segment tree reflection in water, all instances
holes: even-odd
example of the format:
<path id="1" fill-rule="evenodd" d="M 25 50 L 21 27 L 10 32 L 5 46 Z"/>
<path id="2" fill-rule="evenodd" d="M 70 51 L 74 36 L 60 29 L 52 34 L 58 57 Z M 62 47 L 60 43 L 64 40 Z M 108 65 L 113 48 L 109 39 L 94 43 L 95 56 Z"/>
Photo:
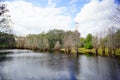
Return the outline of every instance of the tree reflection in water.
<path id="1" fill-rule="evenodd" d="M 1 55 L 0 60 L 0 80 L 120 80 L 120 75 L 119 77 L 120 71 L 120 59 L 111 58 L 103 57 L 97 56 L 99 57 L 94 56 L 78 55 L 78 56 L 62 54 L 58 52 L 56 53 L 42 53 L 30 51 L 22 50 L 12 50 L 11 49 L 12 53 Z M 3 53 L 1 52 L 0 52 L 1 54 Z"/>

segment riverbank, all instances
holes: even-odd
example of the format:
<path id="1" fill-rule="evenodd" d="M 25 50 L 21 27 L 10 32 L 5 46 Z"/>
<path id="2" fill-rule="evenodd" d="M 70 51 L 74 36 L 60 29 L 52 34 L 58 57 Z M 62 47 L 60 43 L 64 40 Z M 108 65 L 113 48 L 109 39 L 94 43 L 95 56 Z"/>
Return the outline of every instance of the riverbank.
<path id="1" fill-rule="evenodd" d="M 93 54 L 94 56 L 95 52 L 95 49 L 94 48 L 92 49 L 79 48 L 78 49 L 79 54 Z M 98 50 L 98 55 L 101 55 L 99 56 L 104 55 L 102 53 L 102 49 L 100 47 Z M 116 54 L 114 55 L 119 56 L 120 56 L 120 48 L 116 50 Z M 108 56 L 108 49 L 106 47 L 105 51 L 105 55 L 103 56 Z M 75 53 L 77 52 L 73 49 L 72 48 L 71 53 Z M 64 52 L 65 50 L 66 49 L 62 49 L 60 50 Z"/>
<path id="2" fill-rule="evenodd" d="M 95 49 L 94 48 L 92 49 L 78 48 L 78 53 L 80 54 L 91 55 L 95 55 Z M 55 50 L 51 49 L 53 50 L 47 50 L 47 51 L 36 49 L 32 51 L 46 52 L 57 52 L 55 51 L 60 52 L 61 52 L 65 53 L 65 49 L 63 48 L 59 50 Z M 120 48 L 116 50 L 116 54 L 112 56 L 119 56 L 120 58 Z M 102 49 L 99 48 L 98 51 L 98 55 L 103 56 L 102 52 Z M 108 53 L 108 49 L 105 49 L 105 55 L 104 56 L 109 56 Z M 72 49 L 71 52 L 71 54 L 75 54 L 76 53 L 75 49 Z M 24 49 L 22 48 L 4 48 L 5 49 Z M 26 49 L 29 50 L 33 50 L 31 49 Z M 2 49 L 3 49 L 3 48 L 2 48 Z"/>

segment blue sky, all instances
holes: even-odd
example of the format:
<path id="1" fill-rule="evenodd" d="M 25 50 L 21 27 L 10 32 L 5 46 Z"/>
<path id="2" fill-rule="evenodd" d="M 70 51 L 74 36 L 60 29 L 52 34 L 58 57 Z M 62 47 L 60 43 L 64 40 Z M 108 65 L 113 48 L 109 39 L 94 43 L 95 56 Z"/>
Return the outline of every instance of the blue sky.
<path id="1" fill-rule="evenodd" d="M 6 0 L 8 5 L 9 10 L 10 8 L 10 13 L 12 17 L 12 21 L 14 22 L 13 28 L 15 33 L 19 35 L 24 35 L 34 33 L 40 33 L 44 31 L 46 31 L 46 32 L 51 29 L 56 29 L 71 30 L 75 30 L 75 24 L 76 22 L 79 23 L 78 31 L 80 32 L 82 36 L 86 36 L 88 33 L 92 33 L 93 34 L 99 29 L 103 28 L 103 25 L 111 23 L 110 22 L 108 19 L 108 17 L 112 15 L 113 9 L 115 8 L 116 4 L 120 3 L 120 0 L 82 0 Z"/>
<path id="2" fill-rule="evenodd" d="M 73 16 L 80 11 L 83 6 L 91 1 L 92 0 L 51 0 L 56 6 L 54 7 L 64 7 L 68 8 L 68 12 L 70 12 L 72 16 Z M 50 0 L 5 0 L 8 1 L 21 1 L 30 2 L 34 4 L 35 5 L 42 7 L 46 7 L 48 5 L 49 1 Z M 73 12 L 69 9 L 72 7 L 73 7 L 77 10 L 74 12 Z M 115 3 L 120 4 L 120 0 L 114 0 Z M 105 1 L 103 0 L 97 0 L 100 1 Z"/>

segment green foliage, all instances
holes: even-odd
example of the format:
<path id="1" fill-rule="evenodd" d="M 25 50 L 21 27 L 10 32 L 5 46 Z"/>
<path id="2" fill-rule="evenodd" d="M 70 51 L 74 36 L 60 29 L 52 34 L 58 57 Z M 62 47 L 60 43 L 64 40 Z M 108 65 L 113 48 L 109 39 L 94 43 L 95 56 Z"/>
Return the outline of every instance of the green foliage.
<path id="1" fill-rule="evenodd" d="M 67 46 L 69 46 L 76 47 L 79 40 L 80 33 L 76 31 L 75 32 L 71 31 L 68 31 L 66 32 L 62 30 L 57 30 L 53 29 L 55 30 L 50 30 L 50 31 L 46 33 L 36 34 L 30 34 L 23 38 L 24 37 L 18 38 L 17 43 L 18 47 L 22 47 L 32 49 L 39 49 L 43 50 L 54 49 L 58 49 L 62 47 L 63 47 L 64 43 L 65 42 Z M 65 38 L 66 36 L 66 40 L 64 40 Z"/>
<path id="2" fill-rule="evenodd" d="M 53 29 L 55 30 L 51 30 L 47 33 L 46 34 L 47 39 L 48 38 L 51 50 L 52 49 L 53 49 L 57 41 L 59 41 L 61 45 L 63 44 L 63 40 L 65 33 L 63 30 L 57 30 Z"/>
<path id="3" fill-rule="evenodd" d="M 92 49 L 93 48 L 92 43 L 92 35 L 90 34 L 88 34 L 85 40 L 84 48 L 88 49 Z"/>
<path id="4" fill-rule="evenodd" d="M 87 49 L 92 49 L 93 48 L 92 43 L 85 43 L 84 47 Z"/>
<path id="5" fill-rule="evenodd" d="M 0 48 L 11 48 L 15 47 L 15 39 L 13 34 L 11 34 L 0 32 Z"/>
<path id="6" fill-rule="evenodd" d="M 88 42 L 92 42 L 92 35 L 90 34 L 88 34 L 85 40 L 86 44 Z"/>
<path id="7" fill-rule="evenodd" d="M 45 49 L 50 49 L 48 48 L 53 49 L 54 49 L 54 47 L 57 41 L 59 41 L 60 45 L 64 44 L 63 43 L 63 40 L 65 33 L 63 30 L 57 30 L 53 29 L 55 30 L 50 30 L 49 32 L 45 33 L 44 32 L 40 34 L 35 34 L 37 35 L 33 34 L 30 34 L 25 37 L 25 44 L 23 46 L 26 48 L 35 49 L 33 48 L 42 49 L 44 50 Z"/>
<path id="8" fill-rule="evenodd" d="M 78 46 L 79 48 L 83 48 L 85 43 L 85 39 L 84 38 L 80 38 L 79 41 Z"/>

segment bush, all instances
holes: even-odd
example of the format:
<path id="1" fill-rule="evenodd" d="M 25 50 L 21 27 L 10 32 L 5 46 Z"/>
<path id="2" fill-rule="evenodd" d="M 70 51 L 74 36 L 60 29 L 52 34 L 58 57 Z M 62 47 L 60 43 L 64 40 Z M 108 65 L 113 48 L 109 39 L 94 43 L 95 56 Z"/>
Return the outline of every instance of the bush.
<path id="1" fill-rule="evenodd" d="M 91 43 L 86 43 L 84 46 L 84 48 L 88 49 L 92 49 L 93 47 Z"/>

